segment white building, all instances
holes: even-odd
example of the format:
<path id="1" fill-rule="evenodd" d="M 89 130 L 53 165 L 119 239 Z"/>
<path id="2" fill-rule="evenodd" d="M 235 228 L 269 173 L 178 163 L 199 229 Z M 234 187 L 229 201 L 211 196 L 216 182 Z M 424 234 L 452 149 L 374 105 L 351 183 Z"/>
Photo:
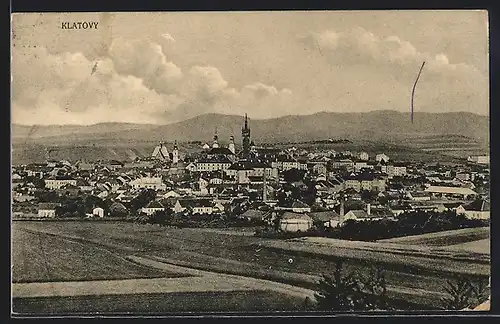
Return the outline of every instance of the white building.
<path id="1" fill-rule="evenodd" d="M 142 177 L 144 178 L 140 178 L 133 180 L 129 183 L 132 188 L 137 189 L 146 189 L 161 190 L 165 190 L 166 186 L 163 182 L 161 177 Z"/>
<path id="2" fill-rule="evenodd" d="M 99 207 L 97 207 L 93 209 L 92 214 L 94 216 L 96 216 L 102 218 L 104 217 L 104 209 Z"/>
<path id="3" fill-rule="evenodd" d="M 364 161 L 368 161 L 369 159 L 369 154 L 366 152 L 360 152 L 359 155 L 359 159 L 363 160 Z"/>
<path id="4" fill-rule="evenodd" d="M 382 153 L 378 154 L 377 153 L 375 160 L 378 162 L 385 161 L 386 163 L 389 162 L 389 158 L 390 159 L 386 154 Z"/>
<path id="5" fill-rule="evenodd" d="M 67 185 L 69 185 L 76 186 L 77 182 L 77 180 L 76 179 L 68 178 L 54 178 L 52 179 L 46 179 L 45 182 L 45 187 L 49 189 L 59 189 Z"/>
<path id="6" fill-rule="evenodd" d="M 467 161 L 479 164 L 489 164 L 490 160 L 490 156 L 489 155 L 486 155 L 482 156 L 469 156 Z"/>
<path id="7" fill-rule="evenodd" d="M 281 230 L 287 232 L 296 232 L 301 231 L 303 232 L 308 230 L 312 227 L 313 223 L 312 218 L 305 214 L 288 212 L 285 212 L 279 221 L 279 225 Z"/>
<path id="8" fill-rule="evenodd" d="M 456 208 L 456 213 L 465 215 L 469 219 L 479 219 L 483 220 L 490 219 L 490 205 L 487 201 L 483 200 L 478 200 L 466 205 L 461 205 Z"/>
<path id="9" fill-rule="evenodd" d="M 166 210 L 165 209 L 165 208 L 160 202 L 156 201 L 151 201 L 147 206 L 142 208 L 141 211 L 146 214 L 148 215 L 152 215 L 157 212 Z"/>
<path id="10" fill-rule="evenodd" d="M 40 203 L 38 207 L 38 217 L 41 218 L 55 218 L 56 216 L 56 207 L 60 206 L 59 205 L 54 203 Z"/>

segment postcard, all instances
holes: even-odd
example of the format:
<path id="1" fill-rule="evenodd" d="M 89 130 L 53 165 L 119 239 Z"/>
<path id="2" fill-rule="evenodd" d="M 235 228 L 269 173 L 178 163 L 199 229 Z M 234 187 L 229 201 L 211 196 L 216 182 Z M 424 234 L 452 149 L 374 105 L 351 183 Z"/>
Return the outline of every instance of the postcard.
<path id="1" fill-rule="evenodd" d="M 12 315 L 17 317 L 92 316 L 169 316 L 173 314 L 292 314 L 299 312 L 334 314 L 348 312 L 489 310 L 490 288 L 490 177 L 488 12 L 484 11 L 306 11 L 19 13 L 11 15 L 12 271 Z"/>

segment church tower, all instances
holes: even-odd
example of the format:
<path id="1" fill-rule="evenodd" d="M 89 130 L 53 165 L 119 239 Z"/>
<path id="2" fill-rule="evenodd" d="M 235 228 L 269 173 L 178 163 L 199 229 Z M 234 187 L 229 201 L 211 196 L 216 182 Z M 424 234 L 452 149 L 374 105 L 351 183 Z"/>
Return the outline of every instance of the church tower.
<path id="1" fill-rule="evenodd" d="M 177 141 L 175 141 L 172 153 L 172 162 L 175 164 L 179 162 L 179 154 L 178 150 Z"/>
<path id="2" fill-rule="evenodd" d="M 245 114 L 244 125 L 244 126 L 242 129 L 242 140 L 243 154 L 245 157 L 249 155 L 250 149 L 250 129 L 248 125 L 248 121 L 247 114 Z"/>
<path id="3" fill-rule="evenodd" d="M 228 149 L 234 154 L 235 154 L 235 148 L 234 137 L 232 134 L 230 137 L 230 141 Z"/>
<path id="4" fill-rule="evenodd" d="M 215 148 L 219 148 L 218 138 L 217 129 L 216 127 L 215 132 L 213 139 L 213 143 L 212 147 Z"/>

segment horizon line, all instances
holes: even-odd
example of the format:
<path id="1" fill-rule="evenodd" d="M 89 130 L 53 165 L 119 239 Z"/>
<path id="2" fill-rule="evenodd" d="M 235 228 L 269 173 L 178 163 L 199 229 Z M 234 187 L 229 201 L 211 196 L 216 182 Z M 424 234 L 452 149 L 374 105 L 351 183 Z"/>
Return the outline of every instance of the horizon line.
<path id="1" fill-rule="evenodd" d="M 39 126 L 43 127 L 58 126 L 82 126 L 80 127 L 108 124 L 118 124 L 141 125 L 152 125 L 163 126 L 177 124 L 203 116 L 208 115 L 216 115 L 234 117 L 245 117 L 245 115 L 233 114 L 227 114 L 215 112 L 209 112 L 192 117 L 177 121 L 162 123 L 125 122 L 115 121 L 106 122 L 106 121 L 88 124 L 76 124 L 72 123 L 60 124 L 25 124 L 17 122 L 11 122 L 11 127 L 15 125 L 20 126 Z M 384 109 L 380 110 L 374 110 L 363 112 L 345 112 L 327 111 L 323 111 L 307 114 L 290 114 L 277 117 L 267 118 L 253 118 L 249 117 L 249 120 L 270 120 L 298 116 L 312 116 L 320 114 L 367 114 L 381 112 L 389 112 L 401 114 L 407 114 L 407 112 L 389 109 Z M 422 111 L 420 112 L 414 112 L 414 114 L 459 114 L 461 113 L 477 115 L 478 116 L 489 117 L 489 112 L 487 115 L 469 111 L 432 112 Z"/>

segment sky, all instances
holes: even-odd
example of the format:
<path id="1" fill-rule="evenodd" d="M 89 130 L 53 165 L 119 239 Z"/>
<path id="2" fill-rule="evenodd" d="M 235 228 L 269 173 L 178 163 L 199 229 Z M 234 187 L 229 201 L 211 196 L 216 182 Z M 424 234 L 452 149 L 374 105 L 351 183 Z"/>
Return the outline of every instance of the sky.
<path id="1" fill-rule="evenodd" d="M 12 15 L 12 56 L 11 117 L 13 123 L 29 125 L 58 124 L 91 124 L 105 122 L 121 122 L 167 124 L 210 113 L 242 115 L 246 113 L 253 119 L 275 118 L 280 116 L 324 112 L 363 112 L 382 110 L 411 111 L 411 91 L 419 69 L 425 60 L 425 65 L 415 90 L 414 112 L 450 112 L 463 111 L 489 115 L 488 17 L 486 11 L 331 11 L 277 12 L 188 12 L 124 13 L 28 13 Z M 76 30 L 61 29 L 61 22 L 98 22 L 98 29 Z"/>

